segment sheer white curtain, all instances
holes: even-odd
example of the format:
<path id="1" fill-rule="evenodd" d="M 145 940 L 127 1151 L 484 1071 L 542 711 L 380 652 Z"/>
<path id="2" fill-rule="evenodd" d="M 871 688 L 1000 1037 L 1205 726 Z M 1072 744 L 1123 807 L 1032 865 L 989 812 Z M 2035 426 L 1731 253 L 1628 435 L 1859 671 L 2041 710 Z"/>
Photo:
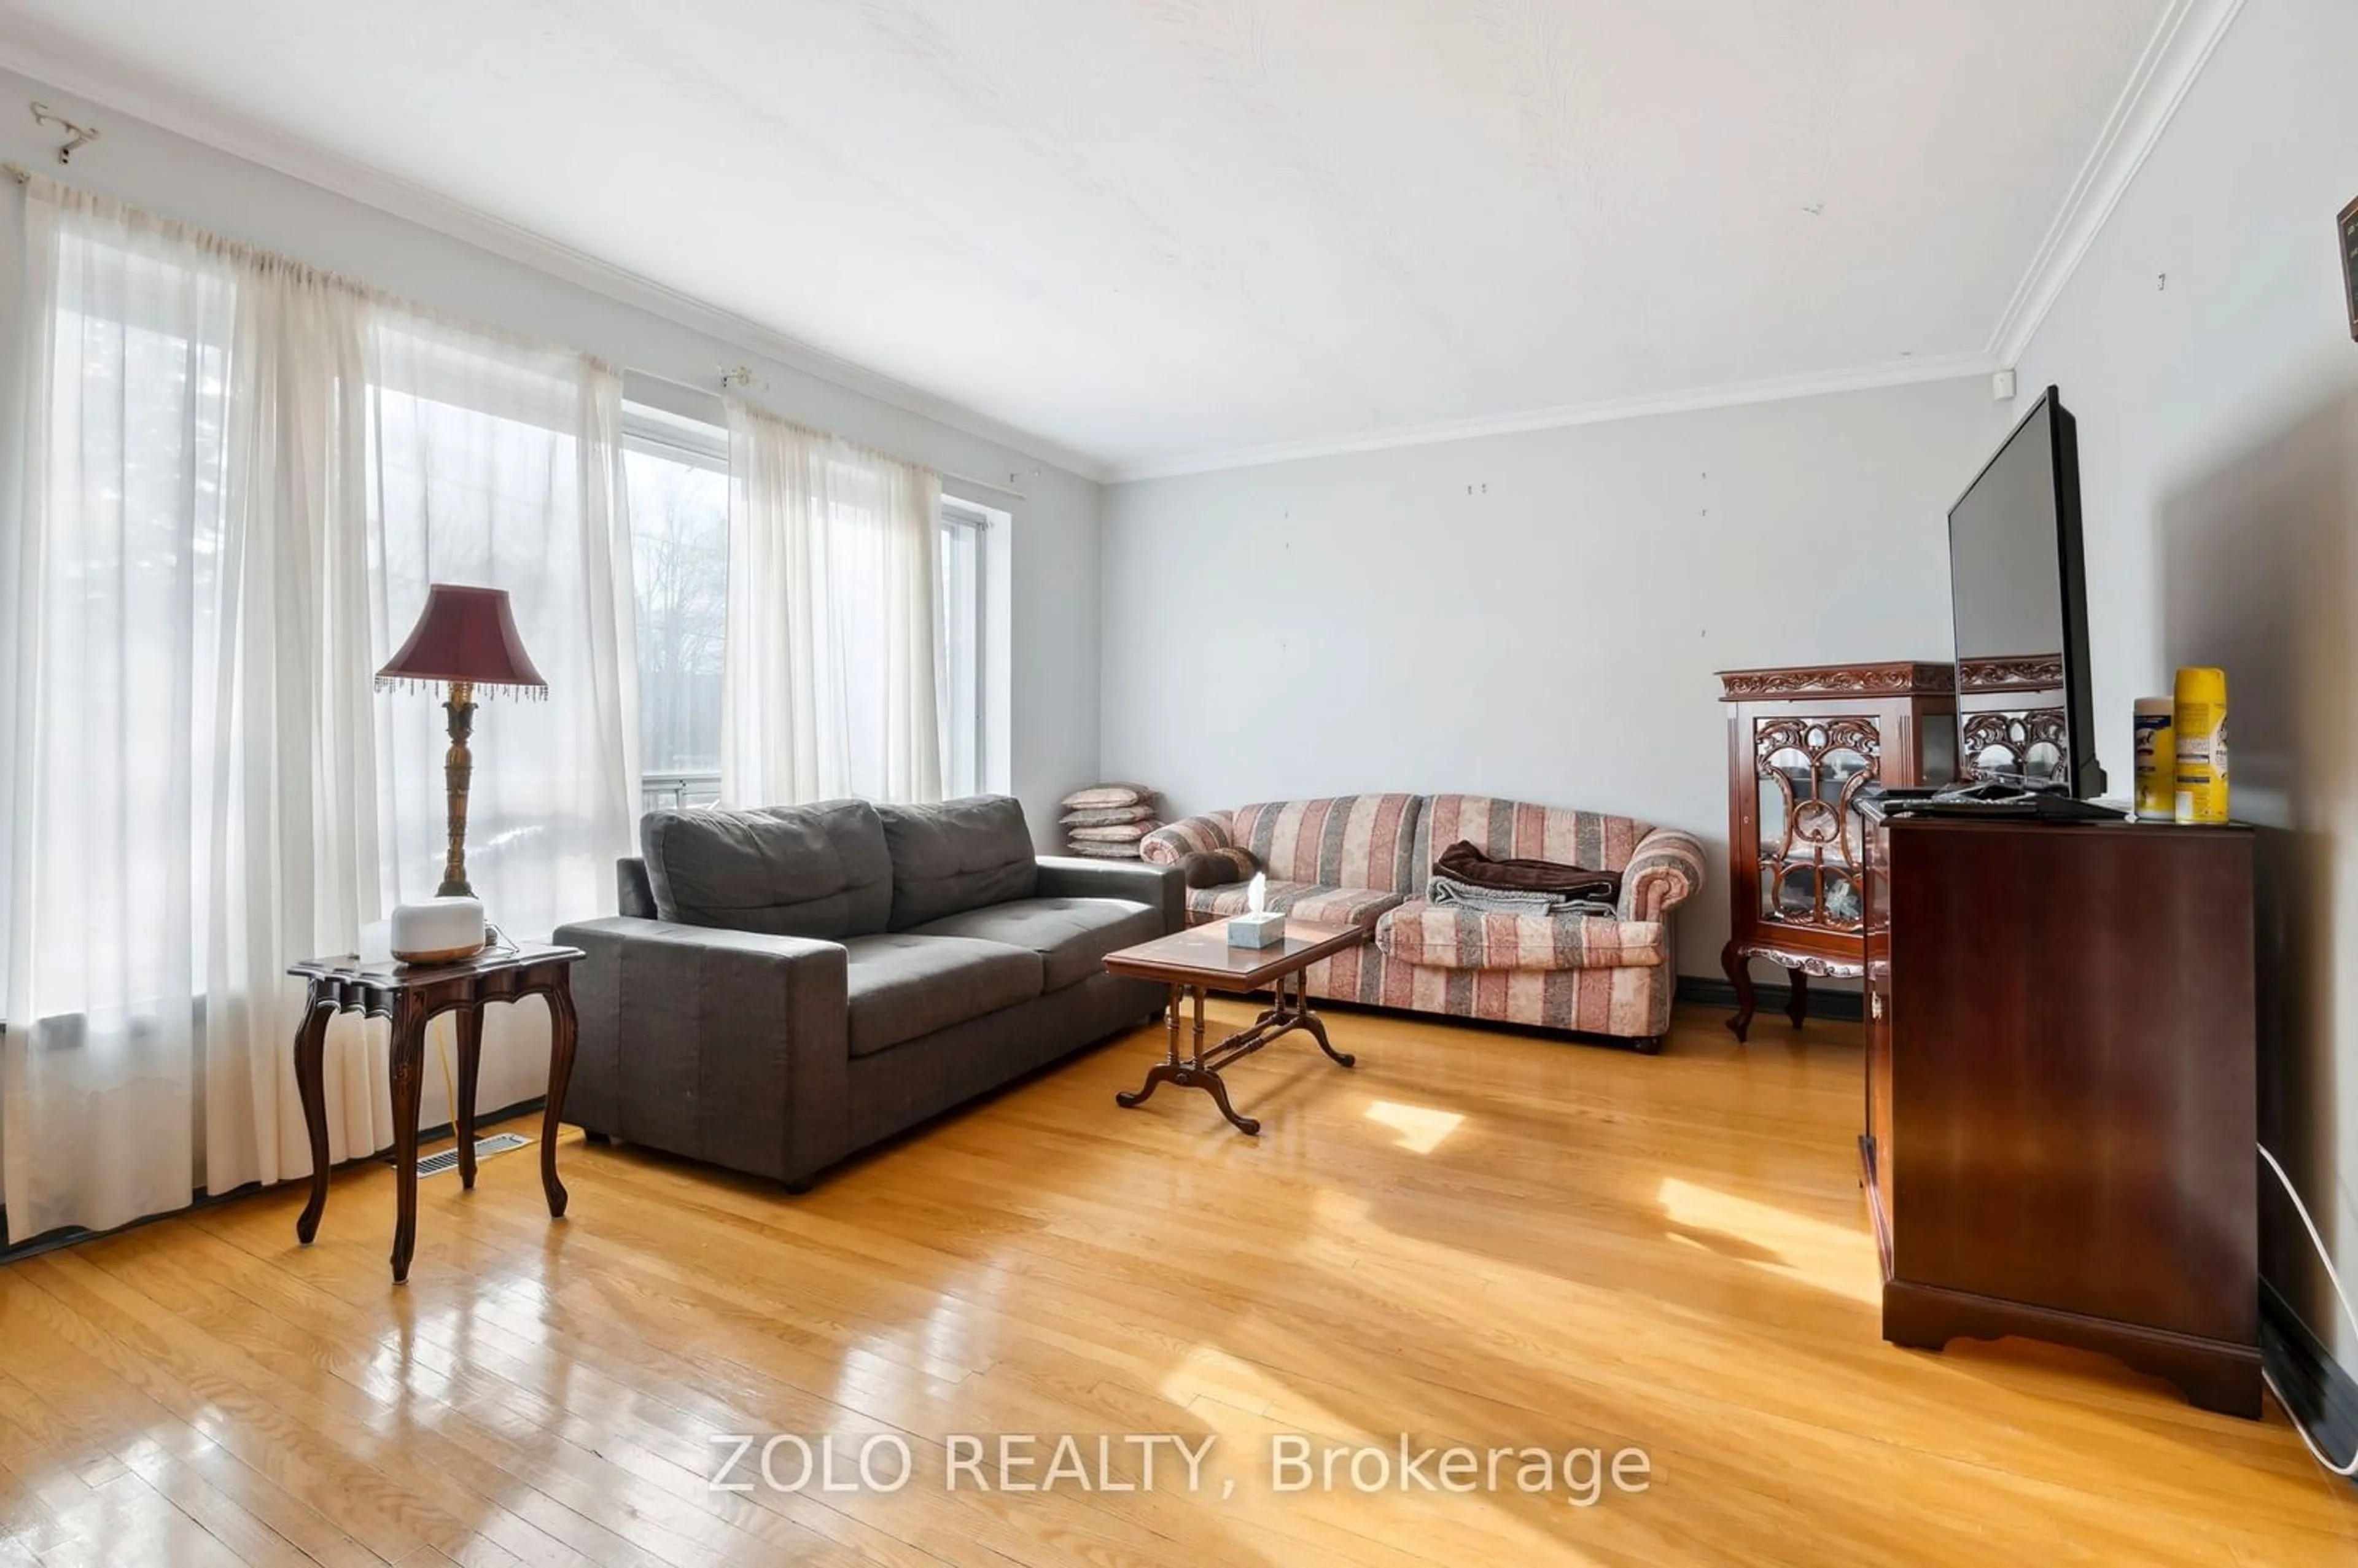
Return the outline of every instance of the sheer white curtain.
<path id="1" fill-rule="evenodd" d="M 468 873 L 492 920 L 510 935 L 546 937 L 556 925 L 612 903 L 615 858 L 633 852 L 638 807 L 635 667 L 628 524 L 622 492 L 619 375 L 607 366 L 420 313 L 381 307 L 373 313 L 368 346 L 368 545 L 378 662 L 406 638 L 433 581 L 506 588 L 523 643 L 549 684 L 546 700 L 507 700 L 497 688 L 479 687 L 468 842 Z M 383 875 L 391 902 L 431 897 L 440 880 L 446 841 L 443 769 L 448 721 L 438 697 L 395 692 L 377 700 Z"/>
<path id="2" fill-rule="evenodd" d="M 467 847 L 469 879 L 493 923 L 511 938 L 546 938 L 559 923 L 615 910 L 615 860 L 635 851 L 639 784 L 634 605 L 621 438 L 621 375 L 610 367 L 422 313 L 380 306 L 370 333 L 368 543 L 376 646 L 372 670 L 406 638 L 434 580 L 506 588 L 523 643 L 549 685 L 545 700 L 520 700 L 478 687 Z M 381 872 L 388 904 L 433 895 L 444 863 L 447 718 L 438 696 L 395 692 L 377 699 Z M 547 1018 L 539 1002 L 485 1011 L 479 1104 L 497 1107 L 537 1095 L 546 1083 Z M 438 1123 L 447 1086 L 428 1068 L 424 1119 Z M 383 1096 L 386 1075 L 373 1064 L 367 1081 Z"/>
<path id="3" fill-rule="evenodd" d="M 727 407 L 730 436 L 730 571 L 722 707 L 722 796 L 735 805 L 784 804 L 848 795 L 900 801 L 934 801 L 942 798 L 946 668 L 940 642 L 939 478 L 937 472 L 788 423 L 732 399 Z"/>
<path id="4" fill-rule="evenodd" d="M 6 1031 L 0 1038 L 0 1087 L 5 1087 L 4 1200 L 17 1238 L 75 1220 L 108 1224 L 187 1201 L 195 1158 L 198 1002 L 197 877 L 190 835 L 210 772 L 199 766 L 198 704 L 212 695 L 189 655 L 220 643 L 220 544 L 224 526 L 229 360 L 236 326 L 235 261 L 105 204 L 71 201 L 37 183 L 28 188 L 25 490 L 10 580 L 9 894 Z"/>
<path id="5" fill-rule="evenodd" d="M 384 903 L 378 870 L 366 556 L 355 522 L 365 486 L 362 419 L 365 301 L 355 289 L 307 269 L 242 254 L 233 278 L 235 325 L 224 388 L 230 438 L 223 466 L 227 503 L 217 542 L 198 528 L 185 541 L 189 556 L 218 560 L 217 639 L 186 647 L 157 636 L 156 652 L 182 659 L 201 680 L 192 736 L 194 762 L 210 786 L 192 820 L 161 820 L 158 855 L 196 854 L 200 882 L 188 936 L 201 951 L 198 1054 L 203 1090 L 194 1131 L 202 1152 L 195 1179 L 212 1193 L 308 1173 L 310 1161 L 287 1045 L 303 990 L 285 971 L 290 958 L 349 951 Z M 379 1149 L 392 1138 L 382 1034 L 353 1016 L 335 1021 L 327 1049 L 332 1158 Z M 133 1212 L 148 1213 L 188 1201 L 187 1182 L 155 1192 Z M 82 1206 L 53 1221 L 94 1226 L 127 1217 Z M 25 827 L 50 832 L 39 816 Z"/>
<path id="6" fill-rule="evenodd" d="M 372 690 L 371 676 L 415 617 L 427 573 L 510 589 L 527 644 L 553 684 L 550 703 L 501 705 L 479 720 L 474 862 L 494 919 L 520 935 L 611 907 L 611 859 L 628 850 L 634 808 L 633 669 L 616 375 L 586 359 L 459 327 L 318 272 L 36 179 L 27 189 L 28 373 L 22 508 L 0 607 L 10 651 L 0 824 L 6 839 L 5 1035 L 0 1035 L 0 1197 L 16 1239 L 70 1224 L 97 1228 L 185 1204 L 192 1194 L 308 1173 L 288 1049 L 300 990 L 283 973 L 292 958 L 345 949 L 398 898 L 432 891 L 443 808 L 438 705 Z M 382 1028 L 344 1018 L 330 1034 L 330 1151 L 340 1160 L 392 1140 Z M 483 1103 L 535 1093 L 545 1064 L 545 1015 L 487 1031 Z"/>

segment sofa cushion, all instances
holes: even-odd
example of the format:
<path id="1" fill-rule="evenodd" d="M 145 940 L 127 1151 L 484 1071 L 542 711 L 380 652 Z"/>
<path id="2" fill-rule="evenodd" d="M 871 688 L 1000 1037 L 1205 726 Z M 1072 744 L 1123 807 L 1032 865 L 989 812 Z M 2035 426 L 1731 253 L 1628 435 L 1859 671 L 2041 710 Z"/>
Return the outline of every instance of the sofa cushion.
<path id="1" fill-rule="evenodd" d="M 1044 968 L 1043 989 L 1053 993 L 1098 972 L 1105 955 L 1164 935 L 1162 909 L 1120 899 L 1085 897 L 1054 897 L 1016 900 L 952 915 L 911 929 L 910 935 L 969 937 L 1027 949 L 1039 955 Z"/>
<path id="2" fill-rule="evenodd" d="M 665 921 L 772 935 L 832 939 L 885 931 L 892 899 L 892 862 L 877 810 L 863 801 L 847 800 L 797 806 L 738 809 L 658 810 L 646 814 L 640 826 L 644 865 L 658 917 Z"/>
<path id="3" fill-rule="evenodd" d="M 1401 903 L 1407 895 L 1384 889 L 1332 886 L 1272 879 L 1266 884 L 1267 908 L 1311 922 L 1330 925 L 1371 925 L 1384 913 Z M 1249 907 L 1249 882 L 1190 889 L 1188 898 L 1191 914 L 1200 919 L 1244 914 Z"/>
<path id="4" fill-rule="evenodd" d="M 1037 874 L 1035 853 L 1020 803 L 1009 796 L 976 796 L 925 806 L 889 805 L 877 807 L 891 856 L 892 890 L 890 929 L 903 930 L 957 913 L 1033 895 Z"/>
<path id="5" fill-rule="evenodd" d="M 1460 969 L 1553 970 L 1661 965 L 1666 954 L 1666 927 L 1660 922 L 1623 921 L 1601 916 L 1557 916 L 1486 912 L 1419 899 L 1399 905 L 1379 920 L 1374 935 L 1375 946 L 1388 957 L 1412 966 Z"/>
<path id="6" fill-rule="evenodd" d="M 1038 953 L 990 941 L 898 933 L 846 939 L 849 1054 L 858 1058 L 1040 995 L 1043 989 L 1043 964 Z"/>
<path id="7" fill-rule="evenodd" d="M 1406 795 L 1364 795 L 1324 799 L 1265 803 L 1239 807 L 1233 816 L 1233 841 L 1249 851 L 1269 877 L 1335 887 L 1377 888 L 1412 893 L 1419 884 L 1413 850 L 1421 814 L 1422 797 Z"/>

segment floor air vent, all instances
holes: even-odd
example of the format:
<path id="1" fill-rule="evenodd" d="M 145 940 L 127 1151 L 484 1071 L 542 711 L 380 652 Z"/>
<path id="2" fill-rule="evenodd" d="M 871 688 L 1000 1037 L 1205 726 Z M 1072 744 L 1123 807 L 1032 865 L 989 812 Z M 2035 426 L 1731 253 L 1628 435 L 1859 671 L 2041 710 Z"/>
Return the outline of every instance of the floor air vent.
<path id="1" fill-rule="evenodd" d="M 503 1133 L 477 1140 L 475 1150 L 478 1162 L 487 1157 L 527 1146 L 533 1141 L 530 1138 L 512 1133 Z M 456 1170 L 459 1158 L 459 1149 L 455 1146 L 418 1159 L 416 1168 L 418 1176 L 430 1176 Z"/>

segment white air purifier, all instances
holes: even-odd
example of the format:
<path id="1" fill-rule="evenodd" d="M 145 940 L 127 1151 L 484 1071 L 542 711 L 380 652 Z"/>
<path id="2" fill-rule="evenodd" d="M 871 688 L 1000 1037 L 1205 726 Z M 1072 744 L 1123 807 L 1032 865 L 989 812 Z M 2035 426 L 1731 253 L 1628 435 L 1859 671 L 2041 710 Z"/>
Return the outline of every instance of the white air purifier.
<path id="1" fill-rule="evenodd" d="M 421 965 L 456 962 L 480 953 L 487 944 L 483 904 L 474 897 L 438 897 L 399 906 L 394 911 L 391 923 L 391 947 L 394 957 L 406 964 Z"/>

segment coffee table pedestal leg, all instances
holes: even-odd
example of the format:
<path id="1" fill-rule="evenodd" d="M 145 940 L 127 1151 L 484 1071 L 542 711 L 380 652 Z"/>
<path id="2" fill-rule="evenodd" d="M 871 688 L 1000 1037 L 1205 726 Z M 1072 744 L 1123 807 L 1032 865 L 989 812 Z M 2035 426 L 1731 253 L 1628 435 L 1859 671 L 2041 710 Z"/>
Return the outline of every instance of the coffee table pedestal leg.
<path id="1" fill-rule="evenodd" d="M 1211 1097 L 1225 1119 L 1243 1133 L 1258 1136 L 1260 1121 L 1238 1113 L 1233 1107 L 1220 1069 L 1259 1050 L 1281 1035 L 1297 1029 L 1310 1033 L 1328 1057 L 1346 1068 L 1355 1066 L 1355 1056 L 1336 1051 L 1327 1039 L 1323 1022 L 1308 1006 L 1305 976 L 1293 976 L 1294 995 L 1289 1002 L 1284 977 L 1277 980 L 1273 1003 L 1250 1026 L 1217 1043 L 1207 1050 L 1205 1044 L 1205 989 L 1201 986 L 1173 984 L 1167 1025 L 1165 1059 L 1152 1065 L 1140 1090 L 1117 1092 L 1117 1103 L 1126 1108 L 1141 1105 L 1162 1083 L 1202 1089 Z M 1183 1060 L 1179 1052 L 1179 1000 L 1184 994 L 1192 1000 L 1192 1038 L 1190 1054 Z"/>

